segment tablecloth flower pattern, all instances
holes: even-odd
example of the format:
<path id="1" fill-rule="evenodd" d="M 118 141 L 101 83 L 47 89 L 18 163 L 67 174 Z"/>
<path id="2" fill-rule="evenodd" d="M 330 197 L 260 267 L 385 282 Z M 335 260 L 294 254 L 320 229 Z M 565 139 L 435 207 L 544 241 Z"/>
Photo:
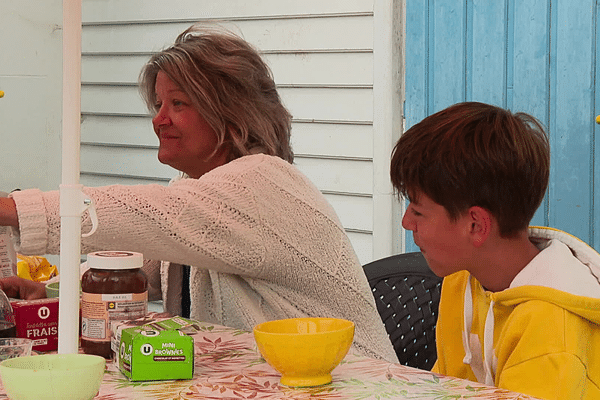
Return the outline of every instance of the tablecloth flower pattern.
<path id="1" fill-rule="evenodd" d="M 362 400 L 379 399 L 429 399 L 444 400 L 467 399 L 521 400 L 532 399 L 528 396 L 459 379 L 438 375 L 433 373 L 369 358 L 350 352 L 332 373 L 334 381 L 327 385 L 309 388 L 291 388 L 279 384 L 280 375 L 264 361 L 258 350 L 252 333 L 212 324 L 200 323 L 196 325 L 198 332 L 193 335 L 195 348 L 194 377 L 190 380 L 132 382 L 122 374 L 115 363 L 108 362 L 102 386 L 95 400 L 151 399 L 157 400 L 230 399 L 285 399 L 298 400 L 315 399 L 328 400 L 347 399 Z M 6 399 L 2 386 L 0 386 L 0 399 Z"/>
<path id="2" fill-rule="evenodd" d="M 147 382 L 131 382 L 118 371 L 118 366 L 108 362 L 104 381 L 96 400 L 149 399 L 163 400 L 182 399 L 291 399 L 295 400 L 314 399 L 332 400 L 337 399 L 354 399 L 358 400 L 377 399 L 500 399 L 505 400 L 530 399 L 531 397 L 497 388 L 480 385 L 469 381 L 447 377 L 350 353 L 334 371 L 332 384 L 309 388 L 289 388 L 279 384 L 280 375 L 262 359 L 251 333 L 221 326 L 200 323 L 199 332 L 194 335 L 195 345 L 194 378 L 190 380 Z"/>

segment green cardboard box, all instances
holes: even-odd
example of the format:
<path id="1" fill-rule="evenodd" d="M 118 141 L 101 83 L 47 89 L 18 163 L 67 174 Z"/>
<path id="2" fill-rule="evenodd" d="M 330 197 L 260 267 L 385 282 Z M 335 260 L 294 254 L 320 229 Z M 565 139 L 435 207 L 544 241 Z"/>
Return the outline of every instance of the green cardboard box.
<path id="1" fill-rule="evenodd" d="M 124 329 L 142 326 L 151 325 L 158 330 L 171 329 L 176 329 L 188 334 L 189 335 L 193 335 L 199 331 L 199 326 L 197 321 L 178 316 L 172 317 L 161 317 L 160 314 L 154 313 L 149 313 L 148 315 L 134 320 L 120 321 L 111 321 L 111 348 L 115 356 L 115 363 L 119 364 L 119 350 L 121 338 L 121 333 Z"/>
<path id="2" fill-rule="evenodd" d="M 168 380 L 175 379 L 191 379 L 194 371 L 194 342 L 192 337 L 173 327 L 169 327 L 169 322 L 162 324 L 156 323 L 123 329 L 121 333 L 118 360 L 120 371 L 132 381 Z"/>

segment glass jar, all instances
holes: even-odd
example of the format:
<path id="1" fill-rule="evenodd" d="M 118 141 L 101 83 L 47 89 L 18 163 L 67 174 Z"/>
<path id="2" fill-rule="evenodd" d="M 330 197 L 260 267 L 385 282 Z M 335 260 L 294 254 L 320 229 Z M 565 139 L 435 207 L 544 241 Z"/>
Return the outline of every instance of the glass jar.
<path id="1" fill-rule="evenodd" d="M 143 263 L 143 256 L 139 253 L 123 251 L 101 251 L 88 254 L 87 262 L 89 269 L 83 274 L 81 283 L 82 287 L 81 308 L 82 315 L 81 336 L 81 347 L 85 353 L 99 355 L 108 359 L 112 358 L 111 341 L 112 337 L 111 326 L 112 321 L 122 321 L 136 319 L 147 315 L 148 289 L 148 282 L 146 274 L 141 270 Z"/>
<path id="2" fill-rule="evenodd" d="M 0 226 L 0 278 L 3 278 L 17 275 L 17 257 L 12 238 L 10 226 Z M 0 191 L 0 197 L 8 197 L 8 194 Z"/>

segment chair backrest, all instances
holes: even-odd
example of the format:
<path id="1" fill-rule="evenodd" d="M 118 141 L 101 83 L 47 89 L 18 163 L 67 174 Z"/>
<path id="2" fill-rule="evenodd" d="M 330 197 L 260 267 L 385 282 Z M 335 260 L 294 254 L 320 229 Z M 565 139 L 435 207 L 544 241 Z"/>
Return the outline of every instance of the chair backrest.
<path id="1" fill-rule="evenodd" d="M 400 254 L 374 261 L 363 266 L 374 296 L 377 308 L 401 364 L 427 370 L 432 368 L 436 360 L 435 331 L 442 282 L 442 278 L 436 276 L 429 268 L 423 256 L 420 252 Z"/>

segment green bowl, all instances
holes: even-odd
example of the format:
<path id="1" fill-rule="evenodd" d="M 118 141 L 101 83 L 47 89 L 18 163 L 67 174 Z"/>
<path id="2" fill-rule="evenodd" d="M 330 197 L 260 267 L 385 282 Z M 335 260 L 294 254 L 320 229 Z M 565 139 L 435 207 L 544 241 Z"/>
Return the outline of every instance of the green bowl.
<path id="1" fill-rule="evenodd" d="M 98 393 L 104 374 L 106 360 L 99 356 L 83 354 L 46 354 L 26 357 L 22 357 L 5 360 L 0 363 L 0 374 L 4 388 L 9 398 L 16 400 L 43 400 L 58 399 L 89 400 L 94 398 Z"/>
<path id="2" fill-rule="evenodd" d="M 53 281 L 55 282 L 48 283 L 45 285 L 46 295 L 47 298 L 58 298 L 59 296 L 59 281 Z M 80 294 L 81 292 L 81 286 L 80 288 Z"/>
<path id="3" fill-rule="evenodd" d="M 45 285 L 46 295 L 49 298 L 55 298 L 59 297 L 59 281 L 54 281 L 56 282 L 52 282 Z"/>

